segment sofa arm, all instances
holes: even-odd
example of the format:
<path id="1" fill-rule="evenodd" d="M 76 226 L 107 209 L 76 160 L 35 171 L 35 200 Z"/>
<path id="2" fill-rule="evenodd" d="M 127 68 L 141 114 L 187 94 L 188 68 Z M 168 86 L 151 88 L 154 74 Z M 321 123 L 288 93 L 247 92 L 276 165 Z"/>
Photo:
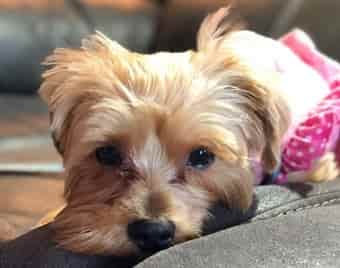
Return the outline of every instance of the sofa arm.
<path id="1" fill-rule="evenodd" d="M 150 257 L 136 266 L 140 268 L 161 267 L 199 267 L 285 267 L 289 266 L 300 267 L 337 267 L 340 262 L 340 224 L 340 180 L 331 182 L 313 185 L 309 184 L 292 185 L 288 187 L 274 186 L 260 186 L 256 188 L 257 205 L 252 220 L 246 220 L 246 224 L 238 225 L 220 232 L 181 244 Z M 132 267 L 139 261 L 133 258 L 123 259 L 73 254 L 56 247 L 50 240 L 52 233 L 48 226 L 46 226 L 29 233 L 3 245 L 0 251 L 0 267 L 13 268 L 33 267 L 38 268 L 48 267 L 81 268 Z M 215 221 L 231 225 L 221 214 Z"/>
<path id="2" fill-rule="evenodd" d="M 137 266 L 138 268 L 179 267 L 195 268 L 216 267 L 253 267 L 274 267 L 278 268 L 291 267 L 339 267 L 340 259 L 340 180 L 318 185 L 291 185 L 289 189 L 277 186 L 262 186 L 257 188 L 258 204 L 256 215 L 249 223 L 238 226 L 177 246 L 153 256 Z"/>
<path id="3" fill-rule="evenodd" d="M 187 243 L 160 253 L 148 259 L 143 263 L 137 266 L 138 268 L 179 267 L 195 268 L 216 267 L 245 267 L 243 268 L 270 267 L 282 268 L 289 267 L 339 267 L 340 259 L 339 246 L 340 248 L 340 213 L 339 206 L 334 207 L 321 207 L 292 214 L 282 217 L 273 218 L 264 222 L 260 221 L 234 228 L 208 236 L 198 240 Z"/>
<path id="4" fill-rule="evenodd" d="M 136 260 L 131 258 L 127 259 L 98 256 L 88 256 L 77 254 L 73 254 L 55 246 L 55 245 L 51 240 L 52 234 L 53 234 L 48 225 L 32 231 L 12 241 L 6 243 L 0 244 L 0 268 L 24 268 L 28 267 L 41 268 L 102 268 L 108 267 L 115 268 L 132 267 Z"/>

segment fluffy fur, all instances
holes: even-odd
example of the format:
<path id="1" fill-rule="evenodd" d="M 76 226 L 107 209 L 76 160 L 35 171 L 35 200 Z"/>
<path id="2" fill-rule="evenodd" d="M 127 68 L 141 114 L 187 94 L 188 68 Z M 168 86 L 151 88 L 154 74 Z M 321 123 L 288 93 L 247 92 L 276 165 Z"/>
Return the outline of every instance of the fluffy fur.
<path id="1" fill-rule="evenodd" d="M 200 236 L 203 220 L 209 217 L 208 208 L 217 201 L 222 201 L 230 207 L 246 209 L 251 205 L 254 181 L 249 159 L 256 154 L 263 163 L 266 173 L 276 169 L 280 153 L 280 143 L 289 121 L 289 113 L 284 101 L 271 85 L 259 80 L 255 73 L 247 69 L 229 47 L 228 24 L 223 23 L 229 9 L 222 9 L 204 20 L 199 31 L 197 50 L 180 53 L 159 53 L 148 55 L 133 53 L 99 33 L 84 40 L 81 50 L 58 49 L 47 59 L 46 64 L 52 68 L 45 73 L 40 92 L 51 113 L 51 128 L 57 149 L 62 154 L 66 172 L 65 191 L 66 206 L 58 215 L 52 225 L 56 232 L 56 240 L 62 247 L 80 253 L 124 255 L 138 254 L 138 248 L 127 238 L 126 225 L 137 219 L 171 219 L 176 225 L 175 244 Z M 96 148 L 108 144 L 117 144 L 127 156 L 121 168 L 102 167 L 96 160 L 94 153 Z M 206 170 L 196 170 L 185 165 L 191 149 L 203 145 L 216 155 L 216 161 Z"/>

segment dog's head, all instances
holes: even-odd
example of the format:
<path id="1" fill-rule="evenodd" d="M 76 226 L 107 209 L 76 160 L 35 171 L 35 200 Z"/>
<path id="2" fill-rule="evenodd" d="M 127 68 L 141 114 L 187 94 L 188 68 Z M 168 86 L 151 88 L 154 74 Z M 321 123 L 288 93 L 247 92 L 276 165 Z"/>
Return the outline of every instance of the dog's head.
<path id="1" fill-rule="evenodd" d="M 227 12 L 225 8 L 205 19 L 198 34 L 198 50 L 181 53 L 160 53 L 144 55 L 131 52 L 99 33 L 84 41 L 81 50 L 59 49 L 47 59 L 47 64 L 54 66 L 44 74 L 44 81 L 40 90 L 42 98 L 47 102 L 51 115 L 51 127 L 56 146 L 63 157 L 66 172 L 65 195 L 67 206 L 53 223 L 58 243 L 65 248 L 82 253 L 112 254 L 120 256 L 155 251 L 201 235 L 204 221 L 209 217 L 209 208 L 217 202 L 224 202 L 228 207 L 246 210 L 252 202 L 253 175 L 249 162 L 251 155 L 255 153 L 259 154 L 268 172 L 276 167 L 279 151 L 279 145 L 283 130 L 280 124 L 284 115 L 284 106 L 279 98 L 262 83 L 256 80 L 253 73 L 247 70 L 228 47 L 228 35 L 222 22 Z"/>

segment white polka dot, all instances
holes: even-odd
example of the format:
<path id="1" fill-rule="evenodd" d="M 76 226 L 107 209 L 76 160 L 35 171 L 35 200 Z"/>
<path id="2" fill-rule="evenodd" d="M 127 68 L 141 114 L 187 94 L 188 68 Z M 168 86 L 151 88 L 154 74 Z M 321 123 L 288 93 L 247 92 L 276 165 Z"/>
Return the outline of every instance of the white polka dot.
<path id="1" fill-rule="evenodd" d="M 327 123 L 327 127 L 330 128 L 331 128 L 332 124 L 331 123 Z"/>
<path id="2" fill-rule="evenodd" d="M 324 143 L 321 143 L 320 147 L 323 148 L 327 145 L 323 142 Z"/>
<path id="3" fill-rule="evenodd" d="M 306 139 L 309 141 L 313 140 L 312 139 L 312 137 L 310 136 L 306 136 Z"/>
<path id="4" fill-rule="evenodd" d="M 322 128 L 318 128 L 316 131 L 316 133 L 320 135 L 323 131 Z"/>
<path id="5" fill-rule="evenodd" d="M 312 148 L 309 148 L 309 151 L 310 153 L 314 153 L 315 152 L 315 148 L 314 147 L 310 147 Z"/>
<path id="6" fill-rule="evenodd" d="M 291 152 L 288 148 L 286 151 L 286 155 L 289 156 L 291 155 Z"/>
<path id="7" fill-rule="evenodd" d="M 303 157 L 304 154 L 302 153 L 304 152 L 298 151 L 297 154 L 298 157 Z"/>
<path id="8" fill-rule="evenodd" d="M 297 147 L 298 143 L 295 141 L 293 141 L 292 144 L 292 146 Z"/>

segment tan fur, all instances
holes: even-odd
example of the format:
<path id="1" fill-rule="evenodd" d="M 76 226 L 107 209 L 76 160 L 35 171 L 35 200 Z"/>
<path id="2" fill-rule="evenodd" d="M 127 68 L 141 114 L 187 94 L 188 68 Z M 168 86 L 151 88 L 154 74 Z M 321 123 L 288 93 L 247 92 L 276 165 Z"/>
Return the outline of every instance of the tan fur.
<path id="1" fill-rule="evenodd" d="M 289 182 L 307 182 L 305 181 L 319 182 L 336 179 L 340 175 L 340 171 L 337 162 L 335 158 L 335 154 L 333 152 L 329 152 L 316 161 L 313 165 L 311 169 L 307 171 L 293 172 L 289 174 L 287 178 Z"/>
<path id="2" fill-rule="evenodd" d="M 66 206 L 56 217 L 52 224 L 56 234 L 55 240 L 64 248 L 81 253 L 122 255 L 138 253 L 138 248 L 128 239 L 126 229 L 128 223 L 138 219 L 171 219 L 176 225 L 175 242 L 177 243 L 200 236 L 203 220 L 209 216 L 208 209 L 215 201 L 223 201 L 227 205 L 245 210 L 251 205 L 253 192 L 253 175 L 249 160 L 257 153 L 270 173 L 277 166 L 280 150 L 279 145 L 288 124 L 289 116 L 285 103 L 279 95 L 244 66 L 228 47 L 227 25 L 223 21 L 228 13 L 228 9 L 222 9 L 214 15 L 210 15 L 203 23 L 198 35 L 198 50 L 181 53 L 160 53 L 144 55 L 131 52 L 99 33 L 85 40 L 80 50 L 58 49 L 45 63 L 52 68 L 45 73 L 40 93 L 49 107 L 51 118 L 51 128 L 56 146 L 62 155 L 66 172 L 65 189 Z M 117 144 L 127 157 L 122 168 L 103 167 L 96 161 L 94 152 L 97 147 L 109 144 Z M 196 170 L 187 166 L 186 163 L 190 150 L 202 145 L 216 154 L 216 160 L 207 170 Z"/>

